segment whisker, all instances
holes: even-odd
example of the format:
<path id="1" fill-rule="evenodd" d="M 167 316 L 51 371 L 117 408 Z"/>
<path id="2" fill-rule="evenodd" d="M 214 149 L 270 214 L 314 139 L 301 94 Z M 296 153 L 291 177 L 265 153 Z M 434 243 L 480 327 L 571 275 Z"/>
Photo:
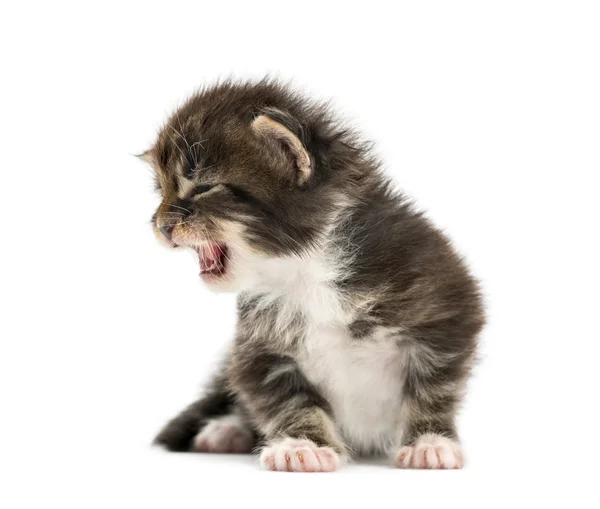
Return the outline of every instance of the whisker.
<path id="1" fill-rule="evenodd" d="M 197 156 L 190 146 L 188 141 L 182 133 L 183 131 L 183 127 L 179 116 L 177 113 L 176 117 L 179 125 L 179 131 L 178 131 L 171 126 L 169 125 L 175 132 L 184 142 L 187 147 L 188 152 L 191 157 L 192 157 L 192 161 L 194 165 L 194 167 L 198 165 Z"/>
<path id="2" fill-rule="evenodd" d="M 176 117 L 179 125 L 180 130 L 179 131 L 169 124 L 167 124 L 184 142 L 189 150 L 190 146 L 186 138 L 182 135 L 183 127 L 179 116 L 177 113 Z"/>
<path id="3" fill-rule="evenodd" d="M 160 228 L 168 228 L 172 227 L 173 228 L 177 226 L 182 226 L 186 224 L 187 223 L 173 222 L 167 222 L 163 224 L 160 224 Z"/>
<path id="4" fill-rule="evenodd" d="M 198 166 L 198 155 L 199 155 L 197 147 L 199 147 L 203 150 L 205 150 L 205 148 L 203 144 L 202 143 L 207 140 L 201 140 L 193 143 L 189 148 L 189 149 L 192 153 L 192 154 L 194 161 L 195 167 Z"/>
<path id="5" fill-rule="evenodd" d="M 183 158 L 183 162 L 187 160 L 187 157 L 181 148 L 171 136 L 167 130 L 166 132 L 167 135 L 171 141 L 177 148 L 181 154 Z M 167 123 L 167 126 L 174 130 L 174 128 Z"/>
<path id="6" fill-rule="evenodd" d="M 186 208 L 172 204 L 168 203 L 165 205 L 176 208 L 183 210 L 189 214 L 191 214 L 191 211 Z"/>
<path id="7" fill-rule="evenodd" d="M 202 143 L 208 140 L 205 139 L 203 140 L 197 141 L 192 144 L 189 148 L 192 149 L 197 145 L 199 145 L 202 149 L 206 149 L 205 148 L 202 144 Z"/>

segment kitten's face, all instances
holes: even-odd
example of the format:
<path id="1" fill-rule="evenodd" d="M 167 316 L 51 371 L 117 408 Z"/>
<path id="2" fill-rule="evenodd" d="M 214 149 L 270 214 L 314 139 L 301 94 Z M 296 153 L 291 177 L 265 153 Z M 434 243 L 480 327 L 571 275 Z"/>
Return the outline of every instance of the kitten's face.
<path id="1" fill-rule="evenodd" d="M 297 254 L 307 247 L 323 226 L 323 217 L 317 213 L 320 208 L 309 188 L 312 175 L 312 160 L 302 143 L 289 129 L 265 114 L 245 118 L 231 117 L 209 121 L 207 112 L 185 116 L 186 112 L 181 110 L 161 131 L 155 144 L 145 155 L 155 170 L 157 189 L 163 199 L 152 220 L 156 235 L 169 246 L 193 249 L 197 252 L 201 278 L 213 289 L 223 291 L 238 291 L 251 285 L 256 264 L 267 258 Z"/>

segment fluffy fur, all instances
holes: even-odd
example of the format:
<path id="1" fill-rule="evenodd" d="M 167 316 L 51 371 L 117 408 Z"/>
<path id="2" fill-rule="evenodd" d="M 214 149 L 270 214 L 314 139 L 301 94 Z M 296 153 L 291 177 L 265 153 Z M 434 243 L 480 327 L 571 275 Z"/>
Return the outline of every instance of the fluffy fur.
<path id="1" fill-rule="evenodd" d="M 454 419 L 471 369 L 484 316 L 478 286 L 448 240 L 400 194 L 393 191 L 367 145 L 333 118 L 327 107 L 311 101 L 277 82 L 267 80 L 257 83 L 224 82 L 196 93 L 164 125 L 155 144 L 144 156 L 156 170 L 157 187 L 164 198 L 152 221 L 158 235 L 171 246 L 197 249 L 205 283 L 215 291 L 238 291 L 238 325 L 231 353 L 204 395 L 166 425 L 155 441 L 171 450 L 232 451 L 250 450 L 250 443 L 262 450 L 261 464 L 270 470 L 331 471 L 353 454 L 388 454 L 400 468 L 455 468 L 463 465 Z"/>

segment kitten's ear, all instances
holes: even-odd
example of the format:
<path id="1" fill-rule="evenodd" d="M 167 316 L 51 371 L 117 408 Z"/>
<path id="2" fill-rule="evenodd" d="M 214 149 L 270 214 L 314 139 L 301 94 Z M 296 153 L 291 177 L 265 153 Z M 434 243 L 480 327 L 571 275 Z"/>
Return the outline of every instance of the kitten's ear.
<path id="1" fill-rule="evenodd" d="M 257 116 L 252 123 L 252 130 L 270 146 L 271 150 L 278 152 L 281 156 L 292 163 L 296 172 L 296 179 L 297 185 L 302 186 L 310 179 L 314 170 L 312 160 L 309 153 L 300 138 L 302 132 L 302 128 L 297 121 L 282 111 L 272 108 L 264 110 L 264 114 Z"/>
<path id="2" fill-rule="evenodd" d="M 152 166 L 153 166 L 155 162 L 154 153 L 152 149 L 149 149 L 144 152 L 139 154 L 135 154 L 135 158 L 136 157 L 142 161 L 143 161 Z"/>

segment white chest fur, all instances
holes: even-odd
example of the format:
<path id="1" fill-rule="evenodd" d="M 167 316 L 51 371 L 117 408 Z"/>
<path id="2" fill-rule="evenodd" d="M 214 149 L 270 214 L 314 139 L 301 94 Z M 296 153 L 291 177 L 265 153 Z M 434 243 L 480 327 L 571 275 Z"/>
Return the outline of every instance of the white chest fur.
<path id="1" fill-rule="evenodd" d="M 369 339 L 353 340 L 341 329 L 333 327 L 315 327 L 312 334 L 307 337 L 299 358 L 300 367 L 305 375 L 326 397 L 332 406 L 336 424 L 348 444 L 357 451 L 367 452 L 375 450 L 384 451 L 393 445 L 399 430 L 399 417 L 402 394 L 402 379 L 403 361 L 398 347 L 388 341 L 373 341 Z"/>
<path id="2" fill-rule="evenodd" d="M 281 317 L 301 312 L 304 317 L 304 338 L 298 353 L 298 362 L 304 375 L 327 399 L 332 407 L 336 424 L 347 444 L 357 452 L 385 451 L 394 443 L 399 431 L 399 416 L 402 397 L 402 378 L 404 363 L 402 352 L 392 339 L 385 338 L 385 331 L 380 328 L 373 337 L 358 339 L 352 338 L 348 332 L 347 326 L 354 318 L 345 310 L 338 293 L 331 282 L 339 272 L 321 260 L 311 258 L 302 260 L 276 260 L 268 267 L 263 267 L 261 291 L 279 300 Z"/>

